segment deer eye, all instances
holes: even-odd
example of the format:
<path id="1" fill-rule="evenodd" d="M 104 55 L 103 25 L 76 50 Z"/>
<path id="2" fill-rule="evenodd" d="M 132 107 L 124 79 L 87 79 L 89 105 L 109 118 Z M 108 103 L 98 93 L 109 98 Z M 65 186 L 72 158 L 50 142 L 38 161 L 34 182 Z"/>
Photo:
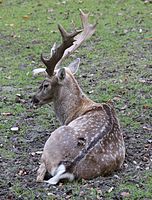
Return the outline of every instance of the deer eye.
<path id="1" fill-rule="evenodd" d="M 43 87 L 44 89 L 48 88 L 49 84 L 44 84 Z"/>

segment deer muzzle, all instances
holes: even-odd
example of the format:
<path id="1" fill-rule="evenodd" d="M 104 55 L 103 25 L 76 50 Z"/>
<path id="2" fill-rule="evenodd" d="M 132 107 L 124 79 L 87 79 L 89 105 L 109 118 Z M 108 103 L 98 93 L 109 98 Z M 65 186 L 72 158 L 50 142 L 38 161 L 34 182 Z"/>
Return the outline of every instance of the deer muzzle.
<path id="1" fill-rule="evenodd" d="M 34 104 L 35 106 L 39 104 L 39 102 L 40 102 L 38 98 L 34 95 L 31 102 L 33 106 Z"/>

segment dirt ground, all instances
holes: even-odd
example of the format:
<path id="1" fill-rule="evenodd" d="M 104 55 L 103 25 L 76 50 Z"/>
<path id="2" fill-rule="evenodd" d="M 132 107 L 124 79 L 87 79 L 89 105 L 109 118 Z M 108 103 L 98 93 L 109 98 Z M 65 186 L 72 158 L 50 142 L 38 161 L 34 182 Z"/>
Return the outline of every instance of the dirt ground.
<path id="1" fill-rule="evenodd" d="M 36 183 L 36 173 L 40 162 L 41 152 L 46 141 L 52 131 L 56 129 L 59 125 L 50 106 L 44 106 L 44 110 L 36 110 L 30 107 L 30 102 L 32 94 L 41 81 L 32 77 L 32 69 L 41 66 L 39 57 L 40 53 L 48 50 L 41 48 L 46 45 L 49 49 L 47 41 L 51 34 L 47 32 L 49 26 L 56 27 L 56 22 L 52 24 L 53 20 L 61 18 L 60 21 L 70 24 L 66 21 L 69 15 L 69 10 L 65 14 L 66 4 L 62 2 L 63 11 L 58 11 L 56 3 L 52 10 L 48 0 L 43 4 L 34 0 L 30 6 L 31 1 L 17 1 L 3 3 L 6 10 L 15 4 L 12 17 L 7 19 L 5 14 L 3 18 L 2 31 L 0 38 L 3 41 L 1 51 L 2 64 L 0 64 L 0 69 L 2 84 L 0 87 L 0 105 L 2 122 L 0 125 L 2 132 L 0 132 L 0 200 L 43 200 L 51 199 L 102 200 L 122 200 L 120 199 L 148 200 L 152 199 L 152 130 L 150 109 L 152 104 L 150 100 L 151 95 L 151 91 L 150 87 L 152 80 L 150 75 L 152 67 L 151 61 L 152 45 L 152 40 L 147 15 L 152 16 L 150 9 L 151 3 L 145 4 L 140 0 L 137 11 L 133 1 L 114 1 L 112 5 L 109 1 L 105 1 L 98 11 L 97 6 L 93 7 L 94 11 L 94 17 L 99 16 L 101 8 L 103 15 L 98 26 L 96 35 L 89 41 L 83 47 L 77 54 L 82 58 L 81 72 L 76 76 L 82 88 L 89 97 L 100 102 L 107 100 L 109 96 L 113 98 L 117 113 L 121 122 L 126 148 L 126 158 L 121 170 L 117 171 L 108 177 L 99 177 L 93 180 L 87 181 L 84 180 L 71 183 L 60 183 L 56 186 L 49 186 L 45 183 Z M 73 1 L 76 7 L 83 6 L 89 10 L 85 1 Z M 10 130 L 12 126 L 20 127 L 19 131 L 13 132 Z M 22 6 L 23 12 L 27 7 L 29 11 L 23 15 L 18 6 Z M 64 1 L 70 4 L 68 9 L 74 9 L 70 1 Z M 79 10 L 71 10 L 71 16 Z M 19 10 L 15 20 L 14 18 L 16 10 Z M 24 95 L 16 97 L 17 92 Z M 56 32 L 52 32 L 52 37 L 55 37 Z M 36 33 L 39 38 L 35 38 Z M 92 2 L 91 6 L 95 6 Z"/>

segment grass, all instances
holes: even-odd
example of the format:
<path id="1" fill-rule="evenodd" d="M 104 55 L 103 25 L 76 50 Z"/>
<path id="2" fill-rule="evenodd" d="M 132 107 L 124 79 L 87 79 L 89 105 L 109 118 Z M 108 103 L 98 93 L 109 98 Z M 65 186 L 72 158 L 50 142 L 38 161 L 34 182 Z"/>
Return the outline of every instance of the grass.
<path id="1" fill-rule="evenodd" d="M 77 78 L 82 88 L 89 97 L 98 102 L 107 102 L 110 98 L 114 100 L 117 112 L 124 131 L 130 134 L 139 133 L 140 137 L 144 137 L 143 143 L 150 139 L 150 134 L 148 130 L 144 131 L 143 126 L 150 126 L 151 111 L 152 105 L 150 90 L 152 90 L 151 84 L 147 82 L 143 83 L 141 79 L 148 81 L 152 78 L 150 74 L 152 65 L 151 49 L 151 42 L 152 34 L 151 30 L 152 12 L 152 4 L 143 2 L 142 0 L 131 0 L 125 1 L 115 0 L 84 0 L 86 1 L 66 0 L 39 1 L 33 0 L 2 0 L 0 3 L 0 41 L 1 45 L 0 60 L 0 96 L 1 100 L 0 105 L 1 118 L 0 122 L 1 144 L 1 157 L 12 159 L 17 156 L 12 150 L 12 145 L 10 139 L 15 136 L 20 138 L 19 141 L 23 143 L 24 148 L 26 148 L 24 141 L 28 132 L 39 129 L 43 131 L 52 130 L 59 125 L 55 118 L 53 111 L 48 105 L 31 112 L 27 104 L 16 103 L 16 94 L 21 94 L 22 98 L 27 102 L 37 89 L 43 78 L 39 77 L 35 79 L 32 75 L 32 70 L 38 67 L 42 67 L 40 60 L 40 54 L 49 52 L 52 44 L 56 41 L 60 43 L 60 37 L 57 30 L 57 24 L 60 23 L 68 30 L 73 26 L 72 21 L 74 21 L 76 27 L 82 26 L 78 17 L 80 8 L 87 12 L 91 13 L 90 19 L 91 23 L 98 21 L 97 29 L 95 35 L 81 47 L 75 56 L 80 57 L 82 64 L 78 73 Z M 104 192 L 104 198 L 111 199 L 122 190 L 128 189 L 131 195 L 128 199 L 150 199 L 152 195 L 151 187 L 152 173 L 145 171 L 140 178 L 140 181 L 145 187 L 139 187 L 127 181 L 126 176 L 124 181 L 120 181 L 111 193 Z M 25 196 L 25 199 L 34 199 L 35 192 L 30 188 L 23 192 L 21 183 L 17 183 L 12 189 L 16 196 Z M 91 188 L 86 195 L 90 194 L 89 198 L 94 199 L 99 195 L 96 188 Z M 79 195 L 82 186 L 76 182 L 74 192 Z M 18 133 L 13 133 L 10 128 L 15 125 L 19 125 L 20 129 Z M 34 116 L 34 120 L 33 124 L 29 124 L 27 119 Z M 8 116 L 2 114 L 7 112 L 13 114 Z M 64 63 L 69 63 L 69 60 Z"/>

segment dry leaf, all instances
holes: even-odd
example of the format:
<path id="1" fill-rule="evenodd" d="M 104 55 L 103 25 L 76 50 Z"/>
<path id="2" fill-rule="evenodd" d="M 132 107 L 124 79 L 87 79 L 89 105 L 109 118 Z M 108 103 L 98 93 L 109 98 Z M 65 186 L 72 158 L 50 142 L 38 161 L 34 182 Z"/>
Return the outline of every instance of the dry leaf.
<path id="1" fill-rule="evenodd" d="M 48 11 L 48 13 L 52 13 L 54 10 L 51 8 L 49 8 Z"/>
<path id="2" fill-rule="evenodd" d="M 144 0 L 145 5 L 147 3 L 152 3 L 152 0 Z"/>
<path id="3" fill-rule="evenodd" d="M 152 127 L 148 126 L 143 126 L 143 129 L 150 131 L 152 131 Z"/>
<path id="4" fill-rule="evenodd" d="M 34 69 L 32 72 L 33 76 L 37 76 L 40 75 L 45 76 L 46 74 L 46 69 L 44 68 L 36 68 L 38 69 Z"/>
<path id="5" fill-rule="evenodd" d="M 9 112 L 5 112 L 0 114 L 3 116 L 8 116 L 13 115 L 13 114 Z"/>
<path id="6" fill-rule="evenodd" d="M 115 101 L 120 101 L 121 99 L 121 97 L 120 96 L 116 96 L 112 99 Z"/>
<path id="7" fill-rule="evenodd" d="M 145 83 L 152 84 L 152 80 L 146 79 L 148 80 L 141 78 L 139 80 L 140 83 Z"/>
<path id="8" fill-rule="evenodd" d="M 129 106 L 125 105 L 119 109 L 123 110 L 127 109 L 127 107 Z"/>
<path id="9" fill-rule="evenodd" d="M 28 20 L 30 17 L 31 16 L 25 15 L 22 17 L 24 20 Z"/>
<path id="10" fill-rule="evenodd" d="M 121 191 L 121 196 L 124 197 L 130 197 L 130 193 L 128 192 L 124 192 L 126 191 L 122 192 Z"/>

